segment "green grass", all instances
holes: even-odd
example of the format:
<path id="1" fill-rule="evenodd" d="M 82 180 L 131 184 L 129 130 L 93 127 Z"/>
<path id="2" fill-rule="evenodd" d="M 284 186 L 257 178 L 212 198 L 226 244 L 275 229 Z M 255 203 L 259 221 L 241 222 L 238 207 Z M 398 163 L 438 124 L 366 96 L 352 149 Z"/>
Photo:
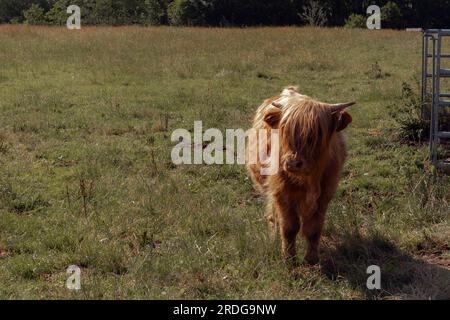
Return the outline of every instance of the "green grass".
<path id="1" fill-rule="evenodd" d="M 0 26 L 0 298 L 67 298 L 86 299 L 97 298 L 170 299 L 174 298 L 287 299 L 450 298 L 450 260 L 449 177 L 432 171 L 427 160 L 427 145 L 402 145 L 397 138 L 398 124 L 388 115 L 388 106 L 401 104 L 402 82 L 417 85 L 420 72 L 421 37 L 416 33 L 337 29 L 283 28 L 233 29 L 147 28 L 85 28 L 80 32 L 56 28 L 17 26 Z M 346 133 L 349 155 L 337 195 L 328 212 L 319 267 L 302 266 L 292 272 L 280 261 L 279 241 L 272 239 L 264 218 L 264 200 L 256 194 L 243 166 L 172 166 L 170 134 L 176 128 L 192 128 L 195 120 L 202 120 L 204 128 L 249 128 L 255 110 L 262 100 L 276 94 L 289 84 L 298 84 L 301 92 L 327 102 L 359 101 L 351 111 L 354 121 Z M 82 268 L 82 291 L 74 293 L 65 288 L 66 268 L 73 263 Z M 366 290 L 366 268 L 373 264 L 381 266 L 383 291 Z M 302 256 L 305 247 L 301 241 L 298 248 Z"/>

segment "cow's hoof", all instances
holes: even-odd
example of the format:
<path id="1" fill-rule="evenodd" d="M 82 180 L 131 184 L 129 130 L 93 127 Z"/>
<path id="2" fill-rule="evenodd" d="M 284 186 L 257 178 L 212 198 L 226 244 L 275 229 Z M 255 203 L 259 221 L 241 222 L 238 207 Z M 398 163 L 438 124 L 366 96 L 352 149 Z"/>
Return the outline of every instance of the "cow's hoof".
<path id="1" fill-rule="evenodd" d="M 316 254 L 308 254 L 304 257 L 304 261 L 309 265 L 315 265 L 319 263 L 319 256 Z"/>

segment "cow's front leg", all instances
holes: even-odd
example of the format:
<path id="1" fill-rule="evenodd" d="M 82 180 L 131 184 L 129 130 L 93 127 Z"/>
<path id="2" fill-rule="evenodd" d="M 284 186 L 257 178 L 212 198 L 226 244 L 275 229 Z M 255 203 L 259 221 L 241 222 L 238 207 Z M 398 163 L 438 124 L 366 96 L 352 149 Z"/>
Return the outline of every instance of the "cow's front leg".
<path id="1" fill-rule="evenodd" d="M 282 244 L 282 252 L 284 260 L 290 261 L 295 263 L 296 251 L 296 238 L 298 233 L 300 229 L 300 223 L 298 214 L 297 209 L 297 204 L 294 202 L 289 200 L 282 196 L 274 198 L 274 205 L 276 212 L 277 217 L 277 221 L 279 224 L 281 238 Z"/>
<path id="2" fill-rule="evenodd" d="M 303 217 L 302 222 L 302 233 L 305 237 L 307 241 L 307 251 L 304 260 L 309 264 L 313 265 L 319 263 L 319 244 L 324 222 L 325 218 L 325 210 L 318 210 L 309 216 Z"/>
<path id="3" fill-rule="evenodd" d="M 315 264 L 319 262 L 318 248 L 324 220 L 325 209 L 319 200 L 321 191 L 320 186 L 316 184 L 309 184 L 309 192 L 305 194 L 304 198 L 301 204 L 301 210 L 300 212 L 302 228 L 302 233 L 307 241 L 307 252 L 305 256 L 306 263 Z"/>

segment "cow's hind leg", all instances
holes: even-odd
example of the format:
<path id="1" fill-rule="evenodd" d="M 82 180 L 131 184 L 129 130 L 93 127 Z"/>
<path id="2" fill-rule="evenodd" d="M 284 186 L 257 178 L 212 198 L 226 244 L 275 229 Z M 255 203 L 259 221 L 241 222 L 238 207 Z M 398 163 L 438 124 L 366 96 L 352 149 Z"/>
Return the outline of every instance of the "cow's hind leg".
<path id="1" fill-rule="evenodd" d="M 271 238 L 273 241 L 276 240 L 278 234 L 279 226 L 279 225 L 277 217 L 277 213 L 275 211 L 274 205 L 270 199 L 270 197 L 266 208 L 266 213 L 265 218 L 268 224 L 268 225 L 270 232 Z"/>

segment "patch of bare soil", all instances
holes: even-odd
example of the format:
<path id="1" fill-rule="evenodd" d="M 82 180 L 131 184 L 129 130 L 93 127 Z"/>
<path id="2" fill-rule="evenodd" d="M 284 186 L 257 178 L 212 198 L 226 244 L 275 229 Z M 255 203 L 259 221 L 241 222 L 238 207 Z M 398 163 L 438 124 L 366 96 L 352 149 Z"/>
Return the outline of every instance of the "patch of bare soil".
<path id="1" fill-rule="evenodd" d="M 8 252 L 5 250 L 1 248 L 0 249 L 0 259 L 6 258 L 8 256 Z"/>
<path id="2" fill-rule="evenodd" d="M 450 270 L 450 254 L 449 256 L 450 249 L 450 245 L 446 244 L 442 244 L 431 250 L 426 248 L 425 248 L 420 245 L 417 248 L 419 257 L 423 260 L 430 264 L 445 268 L 445 269 Z"/>
<path id="3" fill-rule="evenodd" d="M 446 258 L 439 255 L 429 254 L 421 256 L 421 259 L 430 264 L 445 268 L 445 269 L 450 270 L 450 258 Z"/>

